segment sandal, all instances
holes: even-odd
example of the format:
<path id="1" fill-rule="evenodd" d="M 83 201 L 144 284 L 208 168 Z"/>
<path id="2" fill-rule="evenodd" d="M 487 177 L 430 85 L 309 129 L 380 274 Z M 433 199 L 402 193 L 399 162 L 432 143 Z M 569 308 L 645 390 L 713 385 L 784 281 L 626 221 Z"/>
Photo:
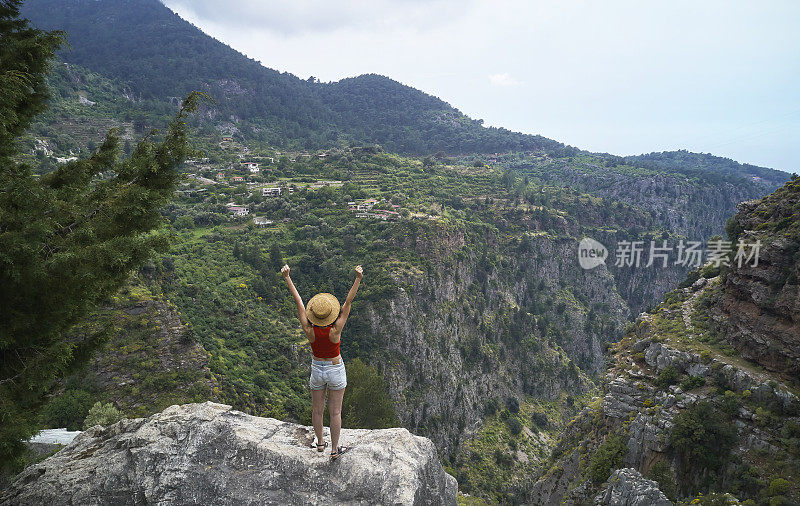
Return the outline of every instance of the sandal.
<path id="1" fill-rule="evenodd" d="M 339 446 L 337 450 L 335 451 L 331 451 L 331 452 L 330 456 L 331 460 L 335 460 L 339 458 L 342 454 L 349 450 L 347 449 L 349 448 L 345 447 Z"/>
<path id="2" fill-rule="evenodd" d="M 324 452 L 324 449 L 328 446 L 328 442 L 325 442 L 321 444 L 320 443 L 316 443 L 316 446 L 317 452 L 321 452 L 320 453 Z"/>

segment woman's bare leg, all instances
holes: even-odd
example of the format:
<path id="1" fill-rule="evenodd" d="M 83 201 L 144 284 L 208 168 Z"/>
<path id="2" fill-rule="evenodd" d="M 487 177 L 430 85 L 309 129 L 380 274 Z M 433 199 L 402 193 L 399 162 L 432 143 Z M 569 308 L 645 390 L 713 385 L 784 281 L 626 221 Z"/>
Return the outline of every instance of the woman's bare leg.
<path id="1" fill-rule="evenodd" d="M 329 390 L 328 406 L 330 418 L 330 427 L 332 451 L 336 451 L 338 447 L 341 425 L 341 412 L 343 400 L 343 397 L 345 389 L 341 389 L 339 390 Z"/>
<path id="2" fill-rule="evenodd" d="M 319 390 L 311 390 L 312 400 L 312 422 L 317 439 L 316 443 L 319 444 L 323 442 L 323 415 L 325 404 L 326 389 L 321 389 Z"/>

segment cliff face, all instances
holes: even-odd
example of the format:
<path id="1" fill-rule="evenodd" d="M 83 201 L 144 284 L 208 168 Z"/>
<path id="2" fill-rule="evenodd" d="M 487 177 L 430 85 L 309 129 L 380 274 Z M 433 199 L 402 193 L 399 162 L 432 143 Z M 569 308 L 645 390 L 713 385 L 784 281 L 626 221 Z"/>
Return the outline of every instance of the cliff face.
<path id="1" fill-rule="evenodd" d="M 672 291 L 652 314 L 642 313 L 614 350 L 604 381 L 604 392 L 568 424 L 554 450 L 549 470 L 529 489 L 527 499 L 534 504 L 583 504 L 595 497 L 614 497 L 619 477 L 615 469 L 629 468 L 657 482 L 661 491 L 671 499 L 687 500 L 702 492 L 716 491 L 766 504 L 792 504 L 800 499 L 800 405 L 797 370 L 797 302 L 798 239 L 800 186 L 796 180 L 761 201 L 743 204 L 728 232 L 750 243 L 760 239 L 764 246 L 758 267 L 733 265 L 718 275 L 716 270 L 706 266 L 692 286 Z M 639 504 L 631 498 L 619 504 Z"/>
<path id="2" fill-rule="evenodd" d="M 776 178 L 758 183 L 747 181 L 738 182 L 722 181 L 716 184 L 699 184 L 680 174 L 663 174 L 655 173 L 650 177 L 635 178 L 614 172 L 596 172 L 589 174 L 579 170 L 568 170 L 566 174 L 571 187 L 607 198 L 615 199 L 648 211 L 674 233 L 695 240 L 701 240 L 721 232 L 725 220 L 735 212 L 738 203 L 760 197 L 776 189 L 784 180 Z"/>
<path id="3" fill-rule="evenodd" d="M 406 273 L 398 275 L 399 293 L 385 303 L 367 307 L 369 331 L 376 345 L 372 363 L 382 369 L 403 425 L 432 438 L 445 456 L 449 455 L 464 437 L 481 423 L 487 405 L 495 399 L 524 398 L 528 395 L 543 399 L 555 399 L 564 390 L 577 394 L 585 392 L 591 385 L 584 372 L 597 372 L 603 368 L 602 334 L 619 332 L 629 311 L 614 287 L 614 280 L 604 267 L 586 272 L 577 265 L 574 239 L 533 238 L 525 251 L 505 252 L 505 259 L 489 267 L 482 259 L 467 255 L 451 264 L 434 266 L 429 273 Z M 437 252 L 427 252 L 432 261 L 436 262 Z M 601 313 L 593 310 L 598 304 L 606 309 Z"/>
<path id="4" fill-rule="evenodd" d="M 145 416 L 175 404 L 219 399 L 219 381 L 209 368 L 209 353 L 193 338 L 191 327 L 183 323 L 176 307 L 159 294 L 152 295 L 156 287 L 147 287 L 135 276 L 109 303 L 75 329 L 75 333 L 89 332 L 100 321 L 114 329 L 103 350 L 92 357 L 87 367 L 81 369 L 64 382 L 64 387 L 56 390 L 54 397 L 71 390 L 85 391 L 97 400 L 113 403 L 128 416 Z"/>
<path id="5" fill-rule="evenodd" d="M 618 467 L 631 467 L 643 475 L 658 479 L 672 498 L 687 498 L 712 486 L 718 490 L 732 490 L 742 498 L 757 496 L 774 479 L 795 479 L 800 463 L 796 437 L 800 436 L 800 404 L 794 386 L 778 382 L 775 376 L 761 371 L 726 348 L 698 340 L 702 331 L 691 322 L 708 318 L 701 305 L 721 286 L 720 278 L 713 278 L 701 288 L 688 288 L 677 291 L 679 303 L 672 308 L 661 307 L 655 315 L 643 314 L 636 320 L 636 329 L 616 345 L 614 361 L 605 378 L 604 396 L 582 412 L 566 427 L 554 452 L 554 464 L 532 489 L 528 498 L 538 504 L 579 503 L 606 486 L 590 473 L 593 466 L 607 466 L 604 475 Z M 682 431 L 687 430 L 688 413 L 705 413 L 721 424 L 718 432 L 703 425 L 713 423 L 708 419 L 690 429 L 699 431 L 694 439 L 687 440 Z M 609 444 L 616 437 L 623 443 L 616 455 L 603 462 Z M 692 457 L 694 451 L 713 456 L 707 467 L 697 466 Z M 688 333 L 674 332 L 682 322 L 684 313 L 689 319 Z M 764 465 L 764 458 L 780 463 L 776 468 Z M 711 408 L 704 411 L 698 407 L 707 403 Z M 719 445 L 728 445 L 718 454 Z"/>
<path id="6" fill-rule="evenodd" d="M 751 263 L 733 264 L 726 278 L 724 292 L 714 318 L 724 328 L 727 339 L 743 356 L 760 364 L 770 370 L 800 379 L 800 280 L 800 181 L 795 180 L 773 194 L 761 200 L 742 203 L 731 227 L 745 243 L 750 244 L 760 241 L 762 245 L 757 266 Z"/>
<path id="7" fill-rule="evenodd" d="M 444 456 L 449 456 L 462 439 L 480 425 L 486 405 L 493 399 L 534 397 L 554 400 L 562 390 L 579 395 L 591 385 L 586 376 L 601 374 L 605 366 L 604 343 L 618 339 L 629 316 L 650 305 L 685 277 L 685 269 L 678 266 L 659 267 L 614 267 L 613 248 L 615 233 L 599 230 L 593 237 L 610 247 L 607 263 L 591 270 L 581 269 L 577 261 L 577 244 L 582 230 L 566 221 L 552 233 L 530 232 L 517 242 L 505 240 L 495 231 L 484 235 L 479 246 L 466 230 L 442 230 L 436 237 L 409 237 L 403 247 L 413 249 L 429 262 L 428 270 L 395 272 L 397 291 L 390 299 L 366 307 L 368 332 L 374 344 L 367 359 L 385 374 L 402 424 L 433 439 Z"/>
<path id="8" fill-rule="evenodd" d="M 176 504 L 364 504 L 456 504 L 457 485 L 453 477 L 444 472 L 431 440 L 410 434 L 406 429 L 362 430 L 342 430 L 342 441 L 351 450 L 334 462 L 311 446 L 314 439 L 313 428 L 244 414 L 224 405 L 207 402 L 202 404 L 176 405 L 146 419 L 123 420 L 107 428 L 96 426 L 79 435 L 70 445 L 53 456 L 21 473 L 0 497 L 2 506 L 53 504 Z"/>

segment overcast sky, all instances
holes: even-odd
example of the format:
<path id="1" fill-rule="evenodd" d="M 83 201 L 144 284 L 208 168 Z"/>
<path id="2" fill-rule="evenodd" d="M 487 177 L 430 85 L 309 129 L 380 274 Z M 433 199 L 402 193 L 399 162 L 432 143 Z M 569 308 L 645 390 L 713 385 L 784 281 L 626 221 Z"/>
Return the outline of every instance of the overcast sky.
<path id="1" fill-rule="evenodd" d="M 271 68 L 328 82 L 369 72 L 382 74 L 436 96 L 486 124 L 544 136 L 585 149 L 623 155 L 677 149 L 711 153 L 792 172 L 800 168 L 800 1 L 710 1 L 428 0 L 226 0 L 163 0 L 165 4 L 202 30 Z"/>

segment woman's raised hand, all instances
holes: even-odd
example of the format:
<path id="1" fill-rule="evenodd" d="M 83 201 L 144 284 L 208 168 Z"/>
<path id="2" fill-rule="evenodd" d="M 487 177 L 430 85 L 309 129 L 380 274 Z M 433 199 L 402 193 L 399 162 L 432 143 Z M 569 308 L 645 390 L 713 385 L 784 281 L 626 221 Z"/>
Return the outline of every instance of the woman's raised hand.
<path id="1" fill-rule="evenodd" d="M 284 278 L 286 278 L 289 276 L 290 272 L 290 268 L 287 263 L 281 269 L 281 273 Z"/>
<path id="2" fill-rule="evenodd" d="M 355 267 L 355 269 L 356 275 L 359 279 L 363 277 L 363 269 L 361 265 L 359 265 Z"/>

